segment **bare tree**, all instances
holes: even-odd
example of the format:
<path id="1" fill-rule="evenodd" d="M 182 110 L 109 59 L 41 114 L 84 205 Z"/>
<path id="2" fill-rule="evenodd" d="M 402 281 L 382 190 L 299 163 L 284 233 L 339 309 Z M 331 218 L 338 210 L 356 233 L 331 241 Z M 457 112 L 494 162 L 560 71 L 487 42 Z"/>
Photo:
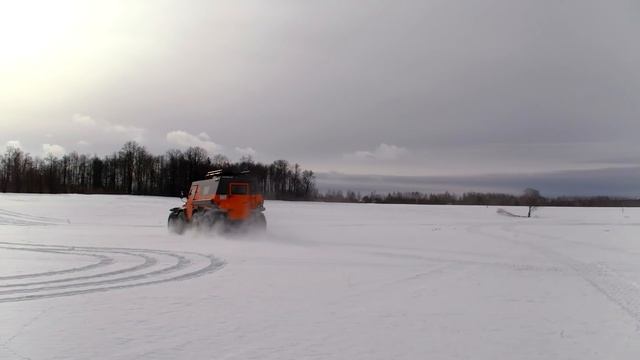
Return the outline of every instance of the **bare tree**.
<path id="1" fill-rule="evenodd" d="M 254 160 L 249 156 L 245 156 L 238 162 L 231 162 L 224 155 L 217 155 L 211 158 L 203 148 L 193 147 L 183 150 L 169 150 L 166 154 L 157 156 L 150 153 L 141 145 L 131 141 L 124 144 L 120 150 L 101 158 L 95 155 L 91 156 L 74 152 L 57 157 L 51 154 L 44 158 L 34 157 L 15 146 L 8 147 L 4 154 L 0 154 L 0 191 L 5 192 L 100 193 L 158 195 L 174 196 L 186 189 L 192 181 L 202 179 L 209 170 L 218 168 L 230 170 L 249 170 L 256 179 L 255 184 L 257 190 L 263 192 L 267 198 L 289 199 L 294 200 L 312 199 L 317 195 L 313 172 L 303 169 L 298 165 L 290 166 L 286 160 L 278 160 L 271 164 L 263 164 Z"/>
<path id="2" fill-rule="evenodd" d="M 538 207 L 541 201 L 542 197 L 539 191 L 535 189 L 531 188 L 526 188 L 521 197 L 525 205 L 528 206 L 528 217 L 530 218 L 532 214 Z"/>

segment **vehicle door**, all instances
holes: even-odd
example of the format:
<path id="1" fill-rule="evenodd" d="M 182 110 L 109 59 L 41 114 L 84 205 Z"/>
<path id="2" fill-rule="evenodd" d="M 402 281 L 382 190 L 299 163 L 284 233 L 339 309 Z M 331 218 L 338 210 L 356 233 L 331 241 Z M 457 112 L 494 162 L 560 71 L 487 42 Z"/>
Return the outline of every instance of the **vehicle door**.
<path id="1" fill-rule="evenodd" d="M 230 204 L 229 215 L 230 220 L 243 220 L 249 217 L 250 209 L 250 189 L 248 183 L 240 182 L 232 182 L 229 184 L 228 199 Z"/>
<path id="2" fill-rule="evenodd" d="M 194 206 L 194 201 L 198 198 L 199 194 L 199 186 L 196 184 L 192 184 L 191 188 L 190 189 L 185 208 L 186 217 L 189 221 L 190 220 L 193 214 Z"/>

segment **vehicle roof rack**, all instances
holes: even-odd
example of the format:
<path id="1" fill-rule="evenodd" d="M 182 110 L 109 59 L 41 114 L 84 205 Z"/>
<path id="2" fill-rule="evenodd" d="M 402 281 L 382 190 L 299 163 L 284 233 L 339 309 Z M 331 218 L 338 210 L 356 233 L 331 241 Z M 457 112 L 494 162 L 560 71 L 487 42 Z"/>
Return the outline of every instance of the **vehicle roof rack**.
<path id="1" fill-rule="evenodd" d="M 222 173 L 222 169 L 216 169 L 218 170 L 214 170 L 207 172 L 206 176 L 207 178 L 221 175 Z"/>
<path id="2" fill-rule="evenodd" d="M 227 170 L 219 169 L 215 169 L 217 170 L 212 170 L 208 172 L 207 171 L 206 178 L 210 178 L 220 176 L 233 176 L 244 175 L 249 174 L 249 170 L 247 169 L 240 171 Z"/>

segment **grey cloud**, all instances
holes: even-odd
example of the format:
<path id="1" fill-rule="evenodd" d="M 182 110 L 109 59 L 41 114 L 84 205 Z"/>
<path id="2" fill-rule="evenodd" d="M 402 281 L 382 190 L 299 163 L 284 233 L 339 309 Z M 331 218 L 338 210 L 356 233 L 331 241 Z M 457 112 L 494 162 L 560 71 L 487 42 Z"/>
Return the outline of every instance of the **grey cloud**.
<path id="1" fill-rule="evenodd" d="M 373 150 L 360 150 L 350 153 L 345 154 L 345 158 L 349 159 L 364 160 L 380 160 L 387 161 L 396 160 L 409 154 L 410 152 L 408 149 L 394 145 L 390 145 L 385 143 L 382 143 Z"/>
<path id="2" fill-rule="evenodd" d="M 592 196 L 603 195 L 633 197 L 638 197 L 640 193 L 640 167 L 628 167 L 624 168 L 607 168 L 588 170 L 564 171 L 545 173 L 515 174 L 494 174 L 474 176 L 391 176 L 369 175 L 351 175 L 336 173 L 325 173 L 317 174 L 318 185 L 321 191 L 335 190 L 385 193 L 397 191 L 405 192 L 418 191 L 429 193 L 449 192 L 460 193 L 471 191 L 482 192 L 499 192 L 517 194 L 530 187 L 538 189 L 546 196 L 559 196 L 563 195 L 578 196 Z"/>
<path id="3" fill-rule="evenodd" d="M 196 146 L 200 147 L 204 149 L 212 155 L 217 153 L 222 150 L 222 146 L 214 142 L 210 139 L 209 135 L 203 132 L 198 135 L 194 135 L 184 131 L 180 130 L 176 130 L 168 133 L 166 135 L 167 142 L 172 146 L 176 146 L 180 148 L 187 148 L 192 146 Z"/>
<path id="4" fill-rule="evenodd" d="M 121 29 L 119 36 L 138 45 L 125 53 L 112 54 L 119 64 L 86 92 L 46 108 L 12 109 L 11 116 L 22 123 L 45 122 L 45 126 L 15 126 L 1 142 L 18 139 L 24 143 L 41 144 L 46 141 L 34 138 L 44 131 L 57 135 L 49 140 L 70 149 L 81 140 L 91 143 L 91 151 L 107 152 L 121 145 L 122 137 L 103 139 L 95 134 L 74 133 L 73 138 L 58 130 L 71 114 L 80 113 L 145 130 L 143 143 L 156 154 L 167 150 L 166 134 L 179 129 L 190 135 L 205 132 L 229 150 L 256 148 L 266 161 L 282 157 L 320 171 L 413 175 L 548 172 L 570 169 L 603 168 L 640 153 L 640 143 L 635 139 L 640 131 L 640 45 L 637 41 L 639 9 L 635 1 L 570 0 L 561 2 L 496 0 L 476 1 L 415 0 L 397 2 L 377 0 L 364 2 L 331 0 L 316 2 L 290 0 L 234 2 L 204 1 L 171 1 L 141 7 L 137 12 L 111 21 Z M 383 164 L 346 158 L 344 154 L 376 155 L 376 147 L 384 143 L 411 150 L 411 154 Z"/>

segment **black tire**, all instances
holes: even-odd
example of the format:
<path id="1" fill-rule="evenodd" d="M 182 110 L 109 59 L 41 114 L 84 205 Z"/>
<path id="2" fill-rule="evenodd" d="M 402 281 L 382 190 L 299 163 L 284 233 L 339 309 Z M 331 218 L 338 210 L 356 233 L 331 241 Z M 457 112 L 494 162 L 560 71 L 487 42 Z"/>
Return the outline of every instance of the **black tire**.
<path id="1" fill-rule="evenodd" d="M 194 211 L 192 215 L 191 222 L 192 227 L 200 231 L 205 230 L 208 228 L 207 219 L 204 212 L 198 211 Z"/>
<path id="2" fill-rule="evenodd" d="M 168 230 L 172 233 L 178 234 L 180 235 L 184 233 L 186 229 L 186 219 L 183 211 L 178 212 L 173 212 L 169 215 L 168 222 Z"/>
<path id="3" fill-rule="evenodd" d="M 212 231 L 219 227 L 219 222 L 224 221 L 224 217 L 220 214 L 215 211 L 209 210 L 202 210 L 194 213 L 192 217 L 191 225 L 196 229 L 203 232 Z"/>

